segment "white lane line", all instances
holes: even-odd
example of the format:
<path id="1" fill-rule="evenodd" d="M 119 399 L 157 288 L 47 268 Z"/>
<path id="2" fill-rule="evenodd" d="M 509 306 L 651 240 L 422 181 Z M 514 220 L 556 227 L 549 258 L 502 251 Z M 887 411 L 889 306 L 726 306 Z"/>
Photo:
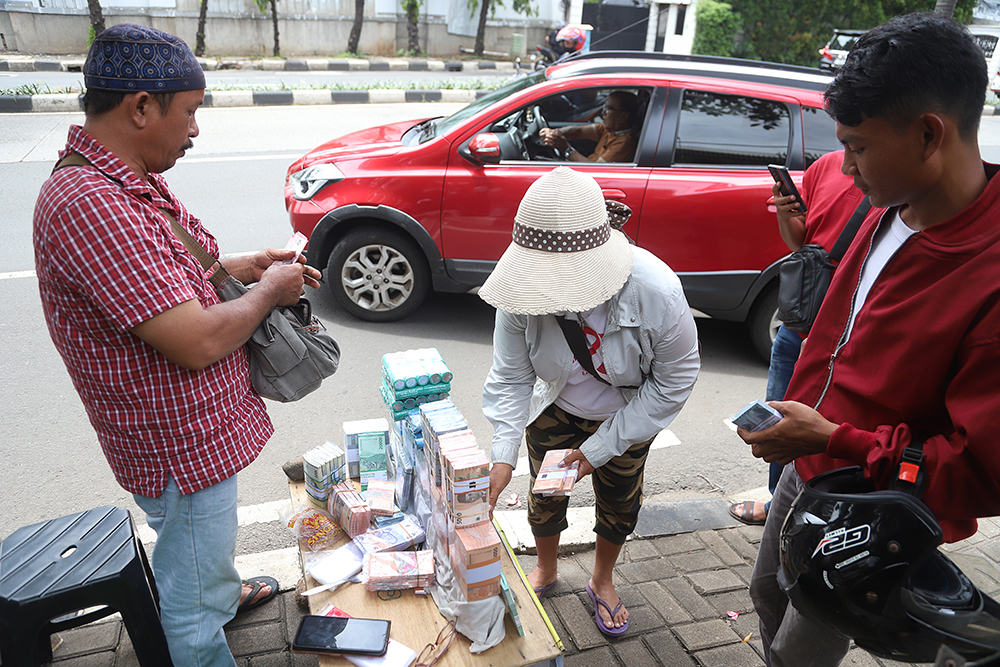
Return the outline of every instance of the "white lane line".
<path id="1" fill-rule="evenodd" d="M 664 429 L 655 437 L 650 447 L 651 451 L 682 444 L 679 438 L 669 429 Z M 513 473 L 514 477 L 525 475 L 529 475 L 530 469 L 528 458 L 527 456 L 519 458 Z"/>

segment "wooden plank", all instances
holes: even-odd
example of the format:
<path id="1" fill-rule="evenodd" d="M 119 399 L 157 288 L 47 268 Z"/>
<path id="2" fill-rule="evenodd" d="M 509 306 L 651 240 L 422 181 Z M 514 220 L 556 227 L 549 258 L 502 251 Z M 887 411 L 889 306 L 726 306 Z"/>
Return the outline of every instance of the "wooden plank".
<path id="1" fill-rule="evenodd" d="M 505 613 L 505 639 L 498 645 L 480 654 L 472 654 L 469 649 L 471 642 L 459 633 L 449 651 L 435 664 L 444 667 L 526 667 L 554 658 L 560 654 L 560 650 L 529 593 L 526 583 L 514 565 L 507 550 L 503 548 L 501 558 L 502 570 L 517 598 L 518 613 L 525 633 L 523 637 L 519 636 L 510 615 Z M 447 623 L 429 595 L 418 595 L 412 590 L 401 591 L 401 597 L 391 600 L 383 600 L 360 585 L 346 584 L 334 592 L 326 591 L 309 597 L 310 613 L 317 613 L 330 602 L 353 617 L 386 619 L 391 621 L 390 637 L 418 652 L 435 640 L 439 632 Z M 290 494 L 294 505 L 308 505 L 303 483 L 289 482 Z M 320 657 L 320 667 L 342 667 L 352 664 L 342 658 Z M 321 584 L 306 573 L 307 589 Z M 303 558 L 310 553 L 300 542 Z M 345 536 L 337 546 L 348 542 Z"/>

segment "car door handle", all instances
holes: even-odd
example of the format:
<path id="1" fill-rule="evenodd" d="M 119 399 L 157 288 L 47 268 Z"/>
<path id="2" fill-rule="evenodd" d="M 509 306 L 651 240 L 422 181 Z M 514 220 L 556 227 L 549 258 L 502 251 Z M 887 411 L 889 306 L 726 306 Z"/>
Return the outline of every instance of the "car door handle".
<path id="1" fill-rule="evenodd" d="M 602 189 L 602 194 L 605 199 L 610 199 L 614 200 L 619 201 L 626 199 L 626 193 L 619 189 Z"/>

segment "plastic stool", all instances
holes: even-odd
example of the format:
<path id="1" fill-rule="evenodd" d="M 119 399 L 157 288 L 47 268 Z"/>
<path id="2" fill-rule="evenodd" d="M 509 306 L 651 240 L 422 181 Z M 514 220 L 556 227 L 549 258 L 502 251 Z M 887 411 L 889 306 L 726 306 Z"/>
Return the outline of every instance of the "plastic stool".
<path id="1" fill-rule="evenodd" d="M 158 599 L 151 569 L 141 544 L 135 536 L 129 511 L 116 507 L 107 506 L 21 528 L 0 543 L 0 659 L 5 667 L 34 667 L 53 660 L 49 635 L 120 612 L 140 664 L 144 667 L 172 667 L 166 640 L 160 623 Z M 77 616 L 69 614 L 98 605 L 102 607 Z"/>

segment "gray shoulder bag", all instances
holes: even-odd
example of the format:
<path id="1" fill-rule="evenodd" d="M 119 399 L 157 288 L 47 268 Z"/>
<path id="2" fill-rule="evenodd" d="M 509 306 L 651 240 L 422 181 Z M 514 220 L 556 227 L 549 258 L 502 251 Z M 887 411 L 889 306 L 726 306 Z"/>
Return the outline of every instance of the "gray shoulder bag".
<path id="1" fill-rule="evenodd" d="M 303 298 L 293 306 L 275 308 L 264 319 L 246 343 L 249 354 L 251 381 L 259 396 L 281 402 L 296 401 L 317 389 L 325 378 L 334 374 L 339 366 L 340 347 L 312 312 L 309 302 Z M 217 262 L 179 223 L 168 211 L 157 209 L 170 223 L 174 232 L 207 272 Z M 219 264 L 210 279 L 222 301 L 234 300 L 246 293 L 249 289 Z M 71 166 L 89 166 L 90 162 L 78 154 L 72 152 L 57 164 L 56 169 Z"/>

